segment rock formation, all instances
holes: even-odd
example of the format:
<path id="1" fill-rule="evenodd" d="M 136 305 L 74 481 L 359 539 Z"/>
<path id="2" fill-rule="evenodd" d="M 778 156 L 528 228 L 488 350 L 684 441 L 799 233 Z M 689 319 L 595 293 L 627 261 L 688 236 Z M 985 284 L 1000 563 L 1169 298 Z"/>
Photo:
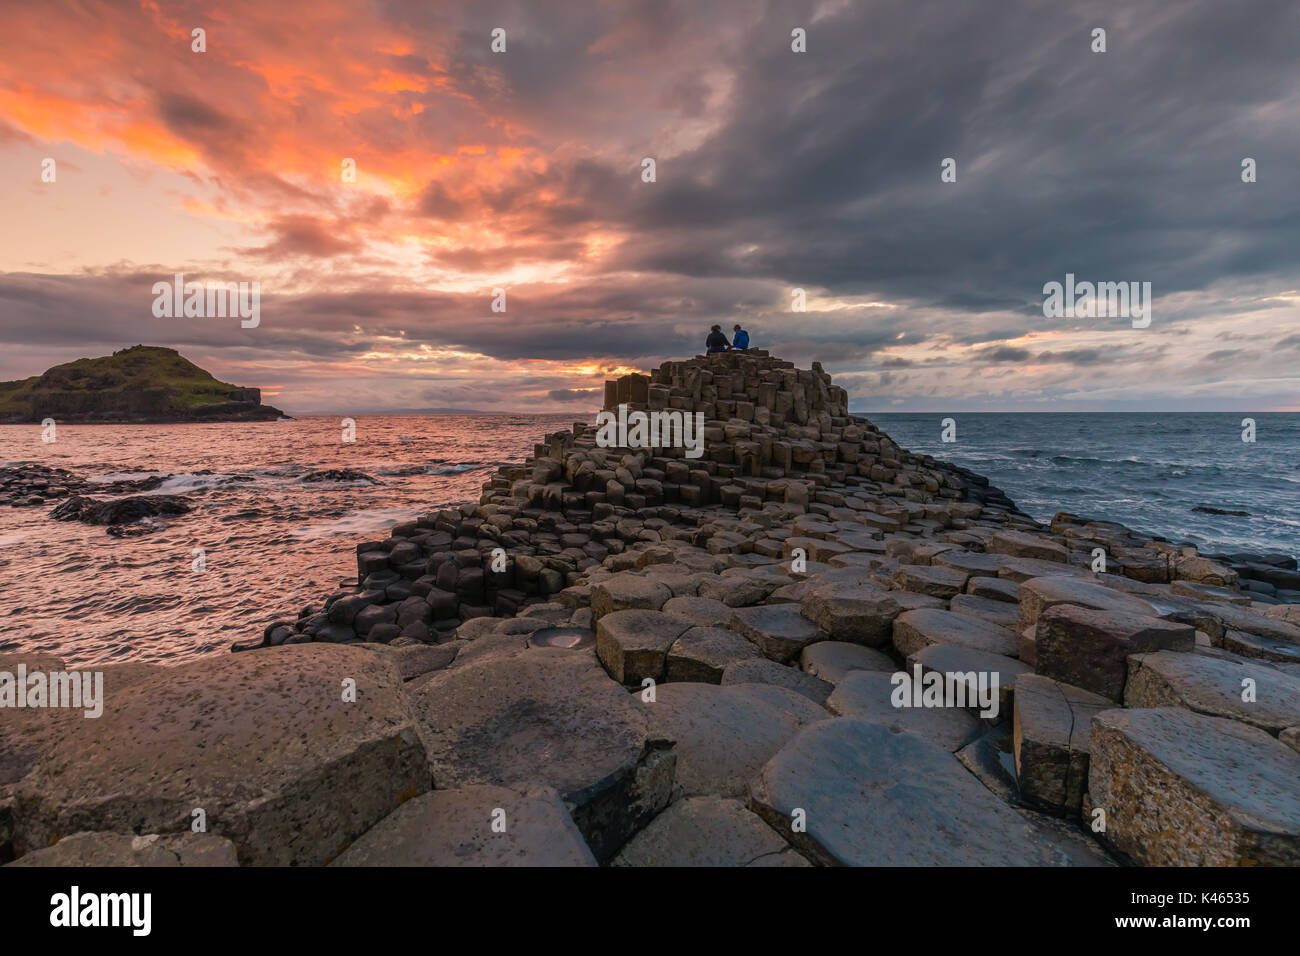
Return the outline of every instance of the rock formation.
<path id="1" fill-rule="evenodd" d="M 234 647 L 258 651 L 166 669 L 144 664 L 109 667 L 107 714 L 100 723 L 29 714 L 0 728 L 0 842 L 20 857 L 63 833 L 180 835 L 192 807 L 207 807 L 209 832 L 230 842 L 240 864 L 831 865 L 1300 864 L 1300 605 L 1256 605 L 1234 569 L 1191 548 L 1066 513 L 1041 526 L 975 474 L 904 450 L 847 408 L 847 397 L 817 365 L 805 371 L 755 350 L 674 362 L 606 385 L 606 410 L 702 414 L 703 454 L 692 459 L 685 448 L 605 447 L 591 423 L 546 436 L 526 463 L 500 468 L 476 503 L 422 515 L 357 548 L 358 580 Z M 970 699 L 901 707 L 898 674 L 916 682 L 972 679 Z M 550 638 L 557 626 L 594 634 L 570 650 Z M 110 838 L 79 837 L 78 847 L 117 847 Z M 359 692 L 350 705 L 338 692 L 351 679 Z"/>

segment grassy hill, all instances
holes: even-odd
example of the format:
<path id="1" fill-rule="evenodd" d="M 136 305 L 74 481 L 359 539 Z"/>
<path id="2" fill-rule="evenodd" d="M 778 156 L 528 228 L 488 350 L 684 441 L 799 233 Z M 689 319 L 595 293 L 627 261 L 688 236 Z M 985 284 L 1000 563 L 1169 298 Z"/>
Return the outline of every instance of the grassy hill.
<path id="1" fill-rule="evenodd" d="M 283 415 L 278 409 L 260 404 L 260 390 L 222 383 L 171 348 L 138 345 L 101 358 L 81 359 L 51 368 L 42 375 L 0 384 L 0 423 L 37 422 L 47 417 L 60 421 L 99 422 L 159 422 L 274 419 Z"/>

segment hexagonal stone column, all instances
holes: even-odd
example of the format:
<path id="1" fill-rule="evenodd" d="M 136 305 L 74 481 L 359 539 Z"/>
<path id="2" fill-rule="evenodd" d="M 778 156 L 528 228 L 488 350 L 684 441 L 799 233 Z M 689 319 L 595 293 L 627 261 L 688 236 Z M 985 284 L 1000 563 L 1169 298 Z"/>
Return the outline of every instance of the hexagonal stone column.
<path id="1" fill-rule="evenodd" d="M 1097 715 L 1092 726 L 1089 789 L 1090 804 L 1105 811 L 1105 840 L 1141 865 L 1174 866 L 1300 865 L 1300 755 L 1263 731 L 1232 720 L 1210 717 L 1178 708 L 1110 709 Z"/>
<path id="2" fill-rule="evenodd" d="M 287 646 L 151 669 L 107 697 L 102 718 L 61 721 L 57 738 L 34 770 L 15 785 L 15 850 L 49 846 L 56 835 L 86 830 L 156 833 L 189 832 L 192 810 L 203 809 L 209 832 L 232 840 L 242 864 L 321 865 L 407 798 L 430 787 L 428 764 L 395 666 L 363 647 L 312 644 Z M 344 681 L 355 681 L 356 702 L 344 702 Z"/>

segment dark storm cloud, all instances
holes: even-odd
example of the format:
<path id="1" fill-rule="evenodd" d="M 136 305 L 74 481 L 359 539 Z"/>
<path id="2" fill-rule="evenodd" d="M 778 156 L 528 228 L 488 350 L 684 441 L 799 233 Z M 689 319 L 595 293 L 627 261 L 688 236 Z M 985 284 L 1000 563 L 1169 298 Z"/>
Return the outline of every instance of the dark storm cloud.
<path id="1" fill-rule="evenodd" d="M 689 276 L 766 278 L 845 293 L 867 291 L 969 311 L 1014 310 L 1041 321 L 1042 285 L 1072 272 L 1081 279 L 1152 281 L 1156 295 L 1202 288 L 1223 277 L 1291 274 L 1300 240 L 1300 194 L 1289 168 L 1300 151 L 1300 127 L 1269 118 L 1300 86 L 1300 64 L 1291 39 L 1300 32 L 1300 6 L 1285 2 L 1085 3 L 920 4 L 902 1 L 844 6 L 815 24 L 804 7 L 774 7 L 758 22 L 736 15 L 745 32 L 726 65 L 735 70 L 734 101 L 721 128 L 697 149 L 661 162 L 658 184 L 635 190 L 602 188 L 588 205 L 589 218 L 615 220 L 637 234 L 620 253 L 620 265 Z M 787 46 L 790 24 L 808 23 L 809 53 L 794 56 Z M 1259 182 L 1242 184 L 1239 165 L 1246 155 L 1259 161 Z M 1107 28 L 1108 53 L 1090 52 L 1090 29 Z M 957 183 L 940 183 L 940 162 L 947 156 L 957 161 Z M 528 78 L 546 85 L 541 69 Z"/>

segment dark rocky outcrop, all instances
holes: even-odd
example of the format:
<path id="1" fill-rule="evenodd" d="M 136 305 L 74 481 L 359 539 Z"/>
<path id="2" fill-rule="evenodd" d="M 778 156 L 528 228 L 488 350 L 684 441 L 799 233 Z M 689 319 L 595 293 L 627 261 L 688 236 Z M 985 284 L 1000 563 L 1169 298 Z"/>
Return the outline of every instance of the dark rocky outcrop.
<path id="1" fill-rule="evenodd" d="M 56 520 L 66 521 L 75 520 L 94 525 L 115 525 L 128 524 L 146 518 L 184 514 L 192 509 L 191 499 L 177 495 L 145 495 L 113 500 L 99 500 L 86 496 L 77 495 L 68 499 L 51 511 L 50 517 Z"/>

